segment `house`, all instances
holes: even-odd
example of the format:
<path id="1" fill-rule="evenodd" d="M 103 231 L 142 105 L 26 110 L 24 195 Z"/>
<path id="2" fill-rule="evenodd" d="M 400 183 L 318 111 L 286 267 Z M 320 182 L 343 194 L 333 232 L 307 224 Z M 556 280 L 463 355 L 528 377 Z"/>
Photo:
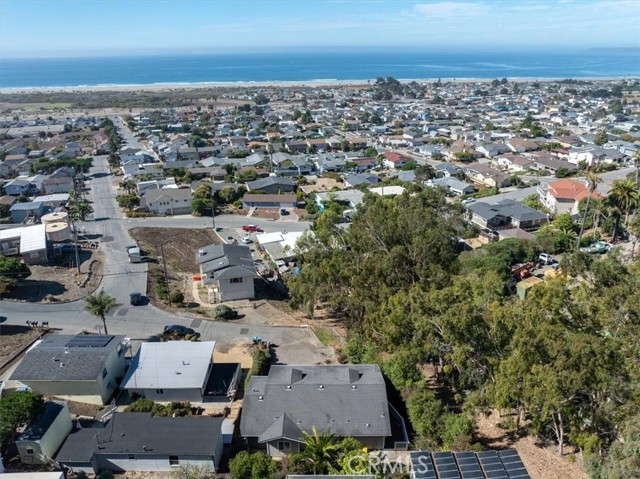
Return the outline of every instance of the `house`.
<path id="1" fill-rule="evenodd" d="M 315 197 L 316 199 L 316 203 L 320 211 L 324 211 L 326 201 L 333 201 L 345 204 L 351 209 L 355 209 L 358 205 L 362 203 L 364 198 L 364 194 L 361 190 L 349 189 L 348 190 L 334 191 L 323 193 L 316 193 Z"/>
<path id="2" fill-rule="evenodd" d="M 576 180 L 568 179 L 564 179 L 551 182 L 538 186 L 537 191 L 541 202 L 548 210 L 554 214 L 560 214 L 564 213 L 579 214 L 578 206 L 580 201 L 589 196 L 589 192 L 586 186 Z M 591 198 L 600 198 L 600 195 L 594 191 Z"/>
<path id="3" fill-rule="evenodd" d="M 444 177 L 457 177 L 464 170 L 458 166 L 451 163 L 440 163 L 435 166 L 437 176 Z"/>
<path id="4" fill-rule="evenodd" d="M 259 179 L 254 181 L 250 181 L 246 183 L 246 186 L 249 191 L 257 192 L 261 192 L 269 194 L 275 194 L 290 193 L 294 191 L 296 187 L 296 183 L 290 179 L 279 177 L 270 176 L 268 177 Z"/>
<path id="5" fill-rule="evenodd" d="M 278 209 L 295 208 L 297 207 L 297 194 L 251 194 L 247 193 L 242 197 L 243 208 L 274 208 Z"/>
<path id="6" fill-rule="evenodd" d="M 548 221 L 547 215 L 541 212 L 523 205 L 517 201 L 506 199 L 493 204 L 482 202 L 476 202 L 466 206 L 471 215 L 471 220 L 482 228 L 496 229 L 507 228 L 519 228 L 525 230 L 535 229 Z"/>
<path id="7" fill-rule="evenodd" d="M 305 233 L 301 232 L 287 232 L 285 233 L 275 232 L 273 233 L 265 233 L 256 235 L 256 241 L 260 246 L 269 256 L 274 263 L 278 261 L 283 261 L 287 262 L 293 260 L 296 256 L 296 242 Z"/>
<path id="8" fill-rule="evenodd" d="M 475 150 L 484 156 L 490 158 L 492 158 L 504 153 L 511 151 L 507 145 L 500 143 L 493 143 L 491 144 L 486 144 L 480 146 Z"/>
<path id="9" fill-rule="evenodd" d="M 302 450 L 304 433 L 310 433 L 315 428 L 319 431 L 327 430 L 341 437 L 352 437 L 359 440 L 365 447 L 372 449 L 383 449 L 387 439 L 392 436 L 391 415 L 396 414 L 388 402 L 384 379 L 377 365 L 360 364 L 356 365 L 320 365 L 306 366 L 273 365 L 267 376 L 252 376 L 246 389 L 240 425 L 240 433 L 250 448 L 264 448 L 270 456 L 282 456 Z"/>
<path id="10" fill-rule="evenodd" d="M 574 148 L 569 152 L 568 158 L 568 162 L 577 165 L 582 162 L 585 162 L 587 166 L 595 166 L 602 163 L 617 163 L 623 160 L 625 156 L 624 154 L 613 148 L 607 149 L 594 146 L 588 146 L 590 147 Z"/>
<path id="11" fill-rule="evenodd" d="M 144 196 L 147 191 L 157 189 L 176 189 L 179 187 L 176 183 L 175 178 L 171 177 L 161 180 L 139 181 L 137 185 L 138 196 Z"/>
<path id="12" fill-rule="evenodd" d="M 74 189 L 74 183 L 73 178 L 69 177 L 51 177 L 44 179 L 42 183 L 45 194 L 64 193 L 68 193 L 69 191 Z"/>
<path id="13" fill-rule="evenodd" d="M 10 380 L 18 381 L 39 394 L 67 398 L 75 401 L 99 404 L 106 404 L 116 390 L 119 378 L 124 377 L 125 367 L 125 353 L 127 346 L 123 336 L 103 335 L 48 335 L 34 344 L 11 375 Z"/>
<path id="14" fill-rule="evenodd" d="M 4 189 L 7 195 L 16 196 L 24 195 L 28 194 L 31 183 L 26 177 L 19 177 L 8 182 L 4 184 Z"/>
<path id="15" fill-rule="evenodd" d="M 521 138 L 512 138 L 506 141 L 506 145 L 509 149 L 515 153 L 523 153 L 529 151 L 538 149 L 538 144 L 534 141 L 529 139 Z"/>
<path id="16" fill-rule="evenodd" d="M 147 191 L 143 198 L 143 202 L 151 213 L 165 216 L 191 214 L 192 210 L 192 191 L 188 188 L 177 189 L 167 188 L 162 189 L 152 189 Z"/>
<path id="17" fill-rule="evenodd" d="M 477 163 L 473 163 L 463 169 L 468 179 L 475 183 L 489 187 L 505 187 L 510 185 L 510 181 L 509 177 L 506 173 L 496 170 L 485 164 Z"/>
<path id="18" fill-rule="evenodd" d="M 166 342 L 145 342 L 141 344 L 120 386 L 120 390 L 126 390 L 130 394 L 136 394 L 157 401 L 179 401 L 202 402 L 206 398 L 213 396 L 214 391 L 207 388 L 212 382 L 215 370 L 213 360 L 215 341 L 201 342 L 170 341 Z M 235 395 L 238 380 L 241 372 L 240 365 L 236 364 L 235 372 L 227 383 L 227 387 L 216 395 L 227 400 L 227 395 Z"/>
<path id="19" fill-rule="evenodd" d="M 546 170 L 554 174 L 556 174 L 558 170 L 562 169 L 571 172 L 577 171 L 577 166 L 567 161 L 546 153 L 539 154 L 533 154 L 532 158 L 534 162 L 531 169 L 542 170 Z"/>
<path id="20" fill-rule="evenodd" d="M 388 168 L 397 169 L 401 169 L 409 162 L 413 159 L 408 156 L 393 152 L 387 152 L 384 153 L 383 165 Z"/>
<path id="21" fill-rule="evenodd" d="M 460 196 L 470 194 L 475 192 L 475 188 L 470 184 L 457 179 L 452 177 L 444 177 L 442 178 L 437 178 L 430 180 L 426 181 L 426 186 L 438 187 L 440 186 L 445 188 L 451 193 L 456 196 Z"/>
<path id="22" fill-rule="evenodd" d="M 156 472 L 171 471 L 182 465 L 191 465 L 217 471 L 223 451 L 223 443 L 221 435 L 223 417 L 196 416 L 174 417 L 154 417 L 151 413 L 115 412 L 108 423 L 102 427 L 80 428 L 71 433 L 62 446 L 55 459 L 61 466 L 89 473 L 98 473 L 104 470 L 109 470 L 117 473 L 139 471 L 151 471 Z"/>
<path id="23" fill-rule="evenodd" d="M 25 264 L 48 264 L 46 229 L 46 225 L 42 224 L 34 225 L 0 230 L 0 255 L 5 256 L 20 255 Z"/>
<path id="24" fill-rule="evenodd" d="M 225 244 L 214 244 L 199 249 L 195 254 L 195 263 L 199 266 L 202 284 L 208 288 L 209 302 L 214 303 L 245 299 L 253 299 L 255 295 L 253 280 L 257 275 L 250 248 L 246 246 Z"/>
<path id="25" fill-rule="evenodd" d="M 28 220 L 33 221 L 38 221 L 45 212 L 46 208 L 43 202 L 38 200 L 32 202 L 18 203 L 14 203 L 9 209 L 13 223 L 20 224 L 24 223 Z"/>
<path id="26" fill-rule="evenodd" d="M 519 155 L 509 154 L 504 154 L 506 155 L 501 155 L 496 158 L 495 163 L 500 169 L 505 169 L 511 172 L 522 172 L 526 171 L 532 167 L 534 163 L 532 159 Z"/>
<path id="27" fill-rule="evenodd" d="M 346 187 L 353 188 L 362 185 L 370 186 L 378 183 L 381 181 L 377 175 L 365 173 L 352 173 L 344 176 L 344 183 Z"/>
<path id="28" fill-rule="evenodd" d="M 18 437 L 15 442 L 22 464 L 29 464 L 48 465 L 71 431 L 73 427 L 67 403 L 58 401 L 46 401 L 42 412 Z"/>

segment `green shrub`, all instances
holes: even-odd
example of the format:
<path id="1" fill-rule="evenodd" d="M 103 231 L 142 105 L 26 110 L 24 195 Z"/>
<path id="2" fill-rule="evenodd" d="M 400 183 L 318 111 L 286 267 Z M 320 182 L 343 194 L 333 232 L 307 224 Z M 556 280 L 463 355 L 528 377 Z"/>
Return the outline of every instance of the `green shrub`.
<path id="1" fill-rule="evenodd" d="M 176 304 L 183 303 L 184 301 L 184 295 L 182 292 L 178 291 L 174 291 L 170 293 L 169 297 L 172 303 Z"/>
<path id="2" fill-rule="evenodd" d="M 98 475 L 99 479 L 113 479 L 114 477 L 114 473 L 110 470 L 104 470 Z"/>
<path id="3" fill-rule="evenodd" d="M 221 319 L 226 320 L 233 319 L 237 318 L 238 314 L 236 310 L 225 305 L 219 305 L 214 308 L 214 319 Z"/>

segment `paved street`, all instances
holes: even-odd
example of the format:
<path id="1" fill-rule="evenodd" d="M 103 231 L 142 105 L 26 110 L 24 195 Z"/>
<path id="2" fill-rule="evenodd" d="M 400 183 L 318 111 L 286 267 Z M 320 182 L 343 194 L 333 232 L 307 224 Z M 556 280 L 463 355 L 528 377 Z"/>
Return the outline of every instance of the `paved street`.
<path id="1" fill-rule="evenodd" d="M 106 156 L 97 156 L 88 175 L 92 178 L 87 185 L 90 189 L 88 197 L 93 203 L 94 210 L 93 219 L 77 224 L 80 230 L 85 230 L 88 237 L 97 236 L 104 259 L 104 277 L 100 287 L 117 299 L 120 305 L 107 319 L 109 334 L 122 334 L 135 340 L 144 340 L 159 336 L 166 324 L 176 324 L 192 327 L 201 334 L 202 340 L 216 340 L 222 345 L 232 345 L 249 342 L 254 335 L 279 345 L 277 352 L 278 361 L 289 363 L 313 363 L 325 360 L 331 353 L 329 349 L 322 347 L 313 334 L 307 329 L 296 327 L 272 327 L 243 324 L 236 322 L 218 322 L 196 319 L 185 312 L 170 314 L 151 305 L 129 306 L 129 292 L 134 291 L 146 292 L 147 263 L 129 264 L 125 246 L 134 243 L 127 232 L 134 226 L 155 226 L 189 228 L 211 227 L 211 218 L 195 218 L 188 216 L 171 218 L 125 219 L 115 202 L 116 190 L 114 177 L 109 174 Z M 0 312 L 8 318 L 6 324 L 24 325 L 28 321 L 48 321 L 50 326 L 65 333 L 74 334 L 85 330 L 97 333 L 102 327 L 100 320 L 83 310 L 83 301 L 61 304 L 38 304 L 0 301 Z M 235 228 L 249 223 L 261 225 L 265 231 L 279 231 L 283 229 L 297 231 L 309 226 L 303 223 L 284 222 L 286 226 L 270 220 L 250 219 L 240 216 L 222 216 L 217 219 L 218 227 Z"/>

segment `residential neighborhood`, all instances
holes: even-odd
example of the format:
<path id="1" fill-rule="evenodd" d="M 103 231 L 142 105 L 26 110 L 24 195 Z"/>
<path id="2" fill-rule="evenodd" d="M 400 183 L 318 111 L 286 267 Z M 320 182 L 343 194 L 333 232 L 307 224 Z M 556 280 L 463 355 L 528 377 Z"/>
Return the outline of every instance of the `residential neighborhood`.
<path id="1" fill-rule="evenodd" d="M 127 108 L 108 113 L 67 111 L 53 116 L 24 111 L 2 117 L 0 147 L 0 339 L 9 338 L 0 358 L 0 410 L 28 402 L 28 414 L 13 417 L 2 437 L 5 467 L 15 470 L 63 471 L 70 476 L 143 473 L 159 478 L 189 467 L 239 479 L 241 464 L 265 464 L 265 477 L 367 476 L 346 466 L 348 457 L 393 458 L 415 477 L 490 477 L 489 470 L 505 471 L 500 477 L 543 477 L 529 450 L 555 461 L 565 477 L 581 477 L 587 439 L 613 427 L 606 403 L 617 409 L 633 392 L 618 385 L 630 381 L 634 369 L 615 354 L 635 337 L 629 324 L 611 324 L 607 311 L 613 303 L 634 325 L 638 229 L 640 149 L 640 83 L 630 79 L 591 81 L 399 81 L 388 76 L 360 85 L 226 87 L 183 106 Z M 314 470 L 312 450 L 323 442 L 338 451 Z M 580 373 L 581 363 L 593 357 L 610 359 L 595 362 L 596 380 Z M 415 468 L 424 459 L 440 475 L 420 476 Z M 540 404 L 535 388 L 553 388 L 546 403 Z M 560 404 L 570 377 L 574 402 Z M 443 471 L 461 471 L 465 465 L 476 475 L 447 476 Z M 590 298 L 589 312 L 577 303 Z M 616 346 L 596 342 L 609 337 Z M 535 336 L 539 351 L 527 341 Z"/>

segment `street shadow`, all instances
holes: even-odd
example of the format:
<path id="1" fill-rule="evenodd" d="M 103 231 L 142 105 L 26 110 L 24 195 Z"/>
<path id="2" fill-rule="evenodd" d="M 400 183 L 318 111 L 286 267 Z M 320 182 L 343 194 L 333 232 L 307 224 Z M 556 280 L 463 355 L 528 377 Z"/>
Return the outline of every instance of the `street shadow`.
<path id="1" fill-rule="evenodd" d="M 36 281 L 27 279 L 19 281 L 16 287 L 9 292 L 5 294 L 5 297 L 14 299 L 23 300 L 30 302 L 40 302 L 50 295 L 57 296 L 63 294 L 67 289 L 62 283 L 44 280 Z"/>
<path id="2" fill-rule="evenodd" d="M 95 173 L 90 176 L 93 178 L 101 178 L 105 177 L 110 176 L 110 173 L 107 173 L 101 172 L 99 173 Z"/>
<path id="3" fill-rule="evenodd" d="M 6 336 L 24 334 L 31 330 L 32 328 L 27 326 L 17 325 L 6 325 L 0 324 L 0 336 Z"/>
<path id="4" fill-rule="evenodd" d="M 99 218 L 94 218 L 93 220 L 94 222 L 105 221 L 110 219 L 112 218 L 106 217 L 97 217 Z"/>

